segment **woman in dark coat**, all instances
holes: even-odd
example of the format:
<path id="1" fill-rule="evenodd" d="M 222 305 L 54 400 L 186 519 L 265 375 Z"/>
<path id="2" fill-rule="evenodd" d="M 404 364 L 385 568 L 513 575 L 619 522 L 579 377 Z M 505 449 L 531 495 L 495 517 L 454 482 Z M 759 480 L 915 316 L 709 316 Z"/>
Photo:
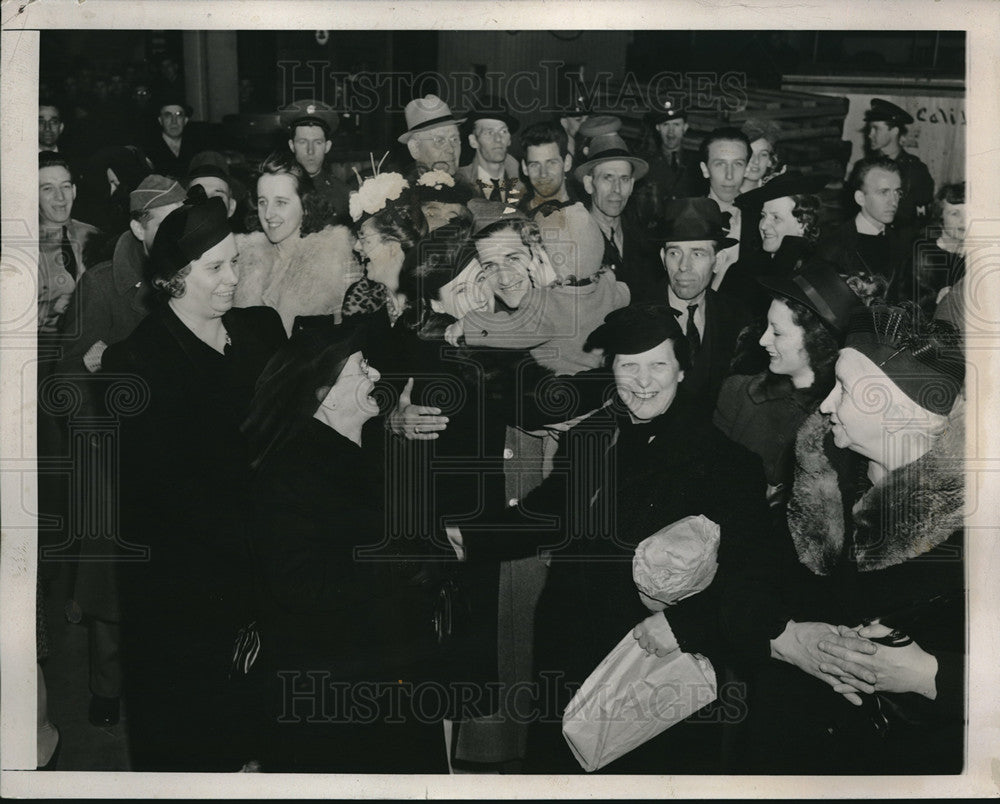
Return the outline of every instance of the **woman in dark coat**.
<path id="1" fill-rule="evenodd" d="M 787 518 L 791 537 L 749 556 L 739 582 L 759 591 L 752 602 L 737 595 L 726 599 L 722 618 L 729 628 L 746 635 L 747 655 L 756 654 L 744 770 L 758 773 L 842 774 L 959 773 L 962 767 L 964 698 L 963 669 L 965 650 L 963 531 L 963 407 L 960 397 L 964 368 L 952 328 L 937 321 L 927 332 L 916 328 L 902 309 L 879 305 L 858 311 L 837 364 L 834 389 L 798 435 L 796 480 Z M 861 456 L 863 476 L 837 474 L 828 455 L 831 432 L 835 447 Z M 756 650 L 749 635 L 757 628 Z"/>
<path id="2" fill-rule="evenodd" d="M 611 314 L 592 338 L 593 345 L 603 347 L 615 379 L 604 373 L 604 389 L 619 399 L 601 408 L 566 432 L 552 475 L 509 514 L 508 528 L 494 534 L 461 531 L 470 561 L 502 546 L 532 554 L 543 548 L 551 553 L 551 569 L 537 609 L 535 640 L 536 710 L 529 736 L 527 770 L 543 773 L 581 771 L 561 734 L 561 716 L 576 689 L 626 633 L 642 624 L 644 647 L 650 633 L 671 639 L 675 648 L 708 656 L 719 670 L 727 658 L 717 627 L 717 587 L 713 587 L 653 616 L 641 602 L 631 575 L 635 545 L 661 528 L 689 515 L 703 514 L 722 527 L 718 580 L 734 569 L 729 557 L 741 542 L 761 541 L 768 522 L 760 460 L 696 417 L 683 393 L 683 374 L 689 362 L 687 341 L 667 307 L 631 306 Z M 709 772 L 721 768 L 720 731 L 705 723 L 683 723 L 610 765 L 607 772 Z"/>
<path id="3" fill-rule="evenodd" d="M 237 770 L 253 756 L 245 714 L 250 709 L 228 682 L 236 632 L 253 618 L 246 518 L 250 503 L 248 457 L 238 428 L 248 409 L 256 378 L 285 337 L 278 316 L 269 308 L 233 309 L 236 248 L 222 199 L 205 199 L 203 190 L 162 221 L 150 254 L 153 283 L 164 298 L 127 339 L 106 349 L 102 362 L 107 373 L 127 375 L 128 399 L 117 400 L 122 417 L 122 539 L 148 550 L 148 560 L 119 564 L 124 679 L 132 765 L 137 770 L 190 771 Z"/>
<path id="4" fill-rule="evenodd" d="M 362 435 L 364 422 L 378 415 L 378 404 L 371 395 L 381 374 L 364 357 L 364 326 L 345 325 L 324 330 L 317 326 L 296 334 L 265 372 L 246 427 L 255 449 L 255 559 L 262 582 L 261 642 L 271 737 L 264 758 L 266 771 L 446 773 L 448 769 L 440 721 L 449 712 L 435 673 L 436 644 L 432 612 L 419 561 L 406 560 L 386 523 L 381 441 L 370 444 Z"/>
<path id="5" fill-rule="evenodd" d="M 773 296 L 767 315 L 767 328 L 758 343 L 769 355 L 769 370 L 753 375 L 733 375 L 722 384 L 713 422 L 728 437 L 761 456 L 768 485 L 768 498 L 772 505 L 785 501 L 791 486 L 795 436 L 801 424 L 818 406 L 833 385 L 833 369 L 851 312 L 862 303 L 850 285 L 839 276 L 833 264 L 814 260 L 793 278 L 773 278 L 758 280 Z"/>

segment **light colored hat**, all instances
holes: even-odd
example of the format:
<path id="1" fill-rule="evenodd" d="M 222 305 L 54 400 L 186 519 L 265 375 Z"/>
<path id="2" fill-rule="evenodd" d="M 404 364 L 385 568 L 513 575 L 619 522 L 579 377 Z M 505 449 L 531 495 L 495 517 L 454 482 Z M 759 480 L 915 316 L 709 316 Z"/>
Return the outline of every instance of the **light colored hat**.
<path id="1" fill-rule="evenodd" d="M 186 196 L 185 191 L 176 180 L 156 174 L 152 174 L 143 179 L 137 188 L 130 193 L 130 212 L 146 211 L 173 203 L 184 203 Z"/>
<path id="2" fill-rule="evenodd" d="M 458 118 L 454 117 L 449 107 L 438 96 L 430 94 L 421 99 L 411 100 L 405 107 L 405 117 L 407 125 L 407 131 L 398 138 L 399 143 L 407 143 L 415 133 L 448 125 L 457 125 L 465 122 L 465 118 Z"/>

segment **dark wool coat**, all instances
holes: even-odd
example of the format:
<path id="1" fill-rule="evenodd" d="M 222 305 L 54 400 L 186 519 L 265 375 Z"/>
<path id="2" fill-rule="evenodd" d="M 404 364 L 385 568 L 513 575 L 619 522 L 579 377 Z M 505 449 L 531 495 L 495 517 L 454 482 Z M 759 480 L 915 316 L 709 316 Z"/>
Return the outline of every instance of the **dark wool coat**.
<path id="1" fill-rule="evenodd" d="M 765 278 L 786 278 L 799 271 L 803 263 L 813 252 L 815 246 L 803 237 L 785 236 L 777 252 L 772 255 L 759 247 L 755 250 L 745 247 L 741 241 L 739 260 L 728 268 L 718 289 L 719 293 L 736 299 L 748 307 L 754 318 L 765 318 L 773 295 L 756 281 Z"/>
<path id="2" fill-rule="evenodd" d="M 170 770 L 225 769 L 238 761 L 231 753 L 242 725 L 227 707 L 226 682 L 236 631 L 253 618 L 251 569 L 248 554 L 247 526 L 251 500 L 248 461 L 239 427 L 247 413 L 257 379 L 265 364 L 285 339 L 279 316 L 268 308 L 232 309 L 222 317 L 232 342 L 226 357 L 201 342 L 165 304 L 149 315 L 128 338 L 104 352 L 104 373 L 126 375 L 137 385 L 132 394 L 133 415 L 121 414 L 122 537 L 130 544 L 148 548 L 148 559 L 119 564 L 123 635 L 123 650 L 133 761 L 137 768 Z"/>
<path id="3" fill-rule="evenodd" d="M 965 648 L 963 528 L 964 484 L 963 464 L 964 432 L 961 410 L 951 415 L 948 428 L 927 454 L 871 486 L 862 474 L 864 463 L 834 467 L 830 459 L 840 460 L 830 442 L 827 418 L 815 413 L 800 430 L 796 450 L 798 469 L 787 518 L 791 537 L 781 549 L 761 553 L 747 568 L 743 579 L 774 591 L 765 608 L 726 611 L 729 622 L 751 619 L 772 625 L 771 637 L 778 635 L 788 620 L 855 626 L 868 618 L 882 618 L 882 622 L 903 631 L 938 661 L 937 698 L 932 701 L 914 693 L 882 695 L 882 711 L 903 713 L 903 718 L 890 715 L 888 736 L 880 737 L 871 725 L 875 702 L 867 695 L 865 707 L 854 708 L 824 684 L 792 666 L 767 657 L 766 641 L 761 643 L 750 724 L 750 768 L 755 772 L 802 773 L 952 773 L 961 770 L 964 697 L 963 671 Z"/>

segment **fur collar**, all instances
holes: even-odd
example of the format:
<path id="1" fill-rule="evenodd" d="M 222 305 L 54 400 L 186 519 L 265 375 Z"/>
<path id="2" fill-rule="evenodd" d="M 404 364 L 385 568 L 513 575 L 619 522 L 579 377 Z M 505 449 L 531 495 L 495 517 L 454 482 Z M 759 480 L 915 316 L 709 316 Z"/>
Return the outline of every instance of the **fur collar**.
<path id="1" fill-rule="evenodd" d="M 963 523 L 964 491 L 964 405 L 960 399 L 949 417 L 947 428 L 926 454 L 919 459 L 890 473 L 861 497 L 853 509 L 855 536 L 854 560 L 860 572 L 880 570 L 924 554 L 946 541 Z M 817 575 L 827 575 L 842 560 L 845 534 L 843 504 L 837 473 L 824 450 L 824 441 L 829 430 L 828 418 L 818 413 L 811 416 L 799 431 L 796 444 L 797 466 L 792 498 L 788 510 L 788 524 L 800 561 Z"/>

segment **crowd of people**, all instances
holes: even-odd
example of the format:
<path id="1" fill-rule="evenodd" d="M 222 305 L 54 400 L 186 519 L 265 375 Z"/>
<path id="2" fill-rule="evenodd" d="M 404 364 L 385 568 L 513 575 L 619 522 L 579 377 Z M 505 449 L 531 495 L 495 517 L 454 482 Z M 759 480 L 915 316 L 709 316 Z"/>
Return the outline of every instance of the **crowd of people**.
<path id="1" fill-rule="evenodd" d="M 372 164 L 347 183 L 329 162 L 335 114 L 304 101 L 287 118 L 287 148 L 270 154 L 244 187 L 224 154 L 199 150 L 184 134 L 192 109 L 169 91 L 154 106 L 159 129 L 152 141 L 115 145 L 76 163 L 59 151 L 60 107 L 44 97 L 39 105 L 39 340 L 59 355 L 39 371 L 77 384 L 87 412 L 118 417 L 119 469 L 83 460 L 85 478 L 121 516 L 111 540 L 142 550 L 142 560 L 87 561 L 83 544 L 72 604 L 90 631 L 91 723 L 117 724 L 125 701 L 132 768 L 163 771 L 580 772 L 560 727 L 573 694 L 627 631 L 654 663 L 683 652 L 710 660 L 719 684 L 716 701 L 607 766 L 606 773 L 959 773 L 963 767 L 965 591 L 962 529 L 964 182 L 935 188 L 925 165 L 900 145 L 911 116 L 880 98 L 867 110 L 869 152 L 845 179 L 854 206 L 831 228 L 821 195 L 842 180 L 781 160 L 783 129 L 766 119 L 716 129 L 689 151 L 685 108 L 667 101 L 645 114 L 649 152 L 629 147 L 619 117 L 574 109 L 526 127 L 495 97 L 460 116 L 433 94 L 409 102 L 399 137 L 413 164 Z M 703 591 L 651 612 L 631 578 L 637 544 L 688 516 L 704 516 L 720 529 L 715 579 Z M 66 417 L 40 415 L 40 449 L 65 449 Z M 139 381 L 127 411 L 107 387 L 120 377 Z M 52 764 L 52 728 L 39 738 L 39 766 Z"/>

